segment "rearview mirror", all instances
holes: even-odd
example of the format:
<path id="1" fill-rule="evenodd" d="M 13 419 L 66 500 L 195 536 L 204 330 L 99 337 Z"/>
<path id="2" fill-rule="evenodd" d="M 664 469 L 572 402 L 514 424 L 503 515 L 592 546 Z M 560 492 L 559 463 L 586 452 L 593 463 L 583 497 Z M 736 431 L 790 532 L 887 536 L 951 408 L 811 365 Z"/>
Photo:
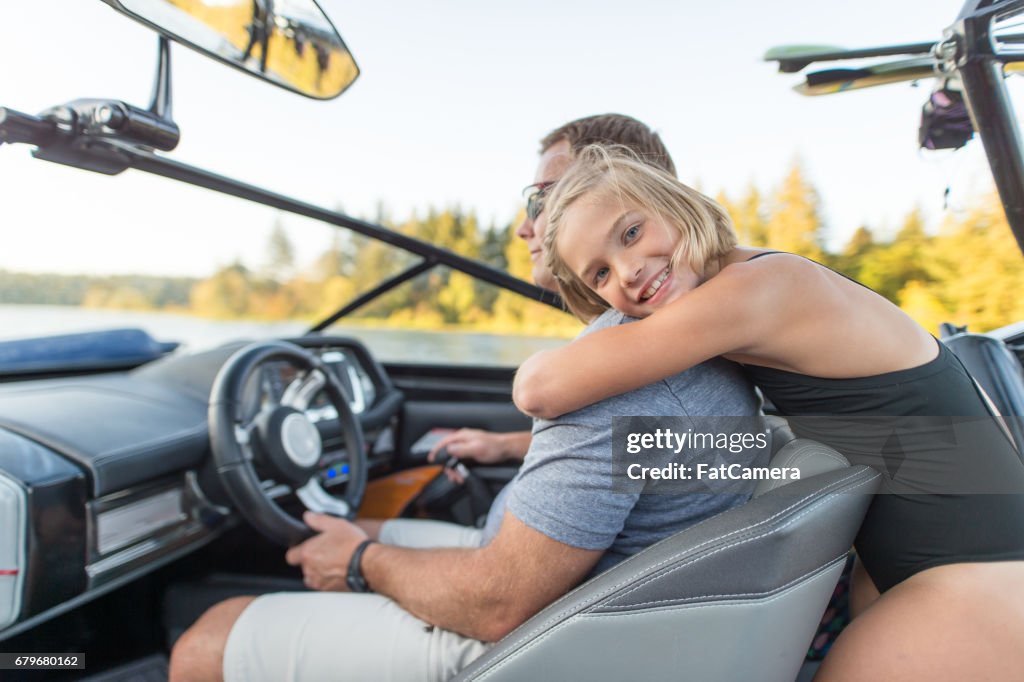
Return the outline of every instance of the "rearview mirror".
<path id="1" fill-rule="evenodd" d="M 353 83 L 359 74 L 359 69 L 341 37 L 328 18 L 314 0 L 103 0 L 109 5 L 172 39 L 207 55 L 282 87 L 316 99 L 330 99 L 338 96 Z"/>

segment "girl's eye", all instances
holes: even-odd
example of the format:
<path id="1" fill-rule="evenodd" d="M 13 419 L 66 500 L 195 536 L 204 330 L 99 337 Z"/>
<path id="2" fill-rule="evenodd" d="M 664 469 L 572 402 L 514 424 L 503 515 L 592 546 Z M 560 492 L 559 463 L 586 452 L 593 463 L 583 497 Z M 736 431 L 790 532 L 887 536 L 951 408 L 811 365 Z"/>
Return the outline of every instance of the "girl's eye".
<path id="1" fill-rule="evenodd" d="M 626 230 L 623 236 L 624 241 L 628 243 L 635 240 L 639 236 L 640 232 L 640 225 L 633 225 Z"/>
<path id="2" fill-rule="evenodd" d="M 594 280 L 596 284 L 601 284 L 607 277 L 609 270 L 607 267 L 602 267 L 597 270 L 594 275 Z"/>

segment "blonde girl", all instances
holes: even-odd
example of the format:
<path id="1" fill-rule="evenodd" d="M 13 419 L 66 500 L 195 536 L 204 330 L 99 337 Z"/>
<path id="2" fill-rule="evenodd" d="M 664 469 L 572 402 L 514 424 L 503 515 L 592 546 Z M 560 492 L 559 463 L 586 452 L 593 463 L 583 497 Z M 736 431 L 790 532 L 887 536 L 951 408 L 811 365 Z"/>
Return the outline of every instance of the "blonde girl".
<path id="1" fill-rule="evenodd" d="M 536 354 L 519 369 L 514 388 L 515 404 L 531 415 L 550 418 L 669 376 L 717 355 L 739 363 L 783 415 L 987 418 L 990 414 L 982 395 L 954 355 L 889 301 L 850 279 L 800 256 L 738 246 L 728 215 L 715 202 L 619 149 L 585 148 L 549 196 L 545 256 L 569 308 L 586 321 L 610 306 L 641 320 L 585 336 L 563 348 Z M 824 680 L 917 680 L 1014 679 L 1023 669 L 1024 585 L 1024 466 L 1011 442 L 994 425 L 982 445 L 941 442 L 924 450 L 927 467 L 965 473 L 980 465 L 998 474 L 1003 494 L 884 494 L 875 497 L 855 544 L 862 567 L 855 576 L 854 609 L 860 613 L 837 641 L 818 674 Z M 856 438 L 827 438 L 854 463 L 868 460 Z"/>

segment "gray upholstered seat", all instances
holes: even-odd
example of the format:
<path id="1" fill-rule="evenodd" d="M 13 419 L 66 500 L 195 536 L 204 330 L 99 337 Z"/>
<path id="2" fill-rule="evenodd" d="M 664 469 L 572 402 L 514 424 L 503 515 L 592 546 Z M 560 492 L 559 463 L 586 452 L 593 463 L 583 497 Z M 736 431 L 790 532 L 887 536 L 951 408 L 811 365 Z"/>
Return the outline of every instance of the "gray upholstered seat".
<path id="1" fill-rule="evenodd" d="M 998 339 L 980 334 L 970 333 L 963 329 L 947 328 L 944 324 L 944 332 L 956 332 L 943 338 L 943 342 L 955 353 L 989 398 L 998 412 L 1006 418 L 1005 423 L 1013 438 L 1019 452 L 1024 451 L 1024 369 L 1016 356 L 1004 342 Z"/>
<path id="2" fill-rule="evenodd" d="M 746 504 L 691 527 L 651 547 L 580 586 L 527 621 L 463 671 L 456 680 L 664 680 L 793 682 L 878 482 L 878 474 L 864 466 L 849 467 L 839 454 L 816 443 L 798 439 L 784 445 L 773 458 L 772 465 L 798 466 L 816 474 L 761 493 Z"/>

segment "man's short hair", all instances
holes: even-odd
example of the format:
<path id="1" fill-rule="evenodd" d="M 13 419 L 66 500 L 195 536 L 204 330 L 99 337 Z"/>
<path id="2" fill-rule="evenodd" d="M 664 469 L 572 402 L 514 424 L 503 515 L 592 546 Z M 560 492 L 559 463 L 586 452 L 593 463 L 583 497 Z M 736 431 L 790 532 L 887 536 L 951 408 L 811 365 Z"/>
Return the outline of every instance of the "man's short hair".
<path id="1" fill-rule="evenodd" d="M 592 144 L 599 144 L 607 146 L 620 145 L 628 148 L 640 157 L 644 162 L 662 169 L 676 177 L 676 170 L 668 151 L 658 134 L 645 124 L 631 117 L 619 114 L 611 113 L 584 117 L 565 124 L 554 130 L 541 140 L 541 154 L 563 139 L 568 141 L 573 157 L 577 156 L 582 149 Z"/>

